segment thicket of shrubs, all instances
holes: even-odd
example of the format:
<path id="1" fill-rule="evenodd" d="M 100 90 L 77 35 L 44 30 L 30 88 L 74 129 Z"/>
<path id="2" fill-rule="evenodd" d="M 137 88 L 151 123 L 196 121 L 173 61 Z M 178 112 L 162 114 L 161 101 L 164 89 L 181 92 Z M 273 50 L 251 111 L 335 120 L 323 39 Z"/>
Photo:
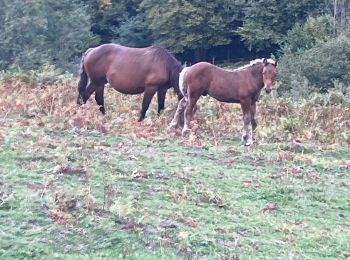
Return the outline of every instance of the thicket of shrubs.
<path id="1" fill-rule="evenodd" d="M 348 30 L 344 30 L 337 35 L 335 35 L 328 18 L 326 16 L 316 17 L 317 18 L 310 17 L 304 25 L 298 25 L 289 31 L 287 38 L 281 51 L 282 55 L 279 61 L 278 72 L 279 86 L 279 94 L 297 97 L 303 96 L 307 97 L 310 93 L 315 92 L 323 93 L 328 92 L 330 88 L 335 88 L 345 95 L 350 95 L 350 34 Z"/>
<path id="2" fill-rule="evenodd" d="M 245 40 L 246 48 L 268 50 L 272 46 L 279 61 L 277 82 L 279 96 L 307 97 L 311 92 L 324 93 L 333 87 L 345 96 L 349 95 L 350 77 L 350 28 L 347 20 L 349 11 L 343 1 L 335 2 L 329 1 L 328 5 L 324 6 L 309 0 L 302 3 L 298 1 L 268 1 L 261 6 L 257 1 L 239 2 L 235 3 L 222 0 L 222 10 L 219 3 L 211 3 L 203 7 L 199 1 L 186 2 L 200 18 L 197 25 L 186 29 L 179 25 L 179 17 L 186 11 L 181 3 L 176 3 L 177 11 L 171 9 L 173 1 L 158 2 L 154 0 L 137 0 L 123 1 L 111 0 L 101 1 L 37 0 L 33 1 L 5 0 L 0 11 L 0 69 L 6 70 L 0 77 L 7 78 L 16 76 L 42 85 L 55 79 L 68 71 L 73 74 L 77 72 L 81 54 L 86 48 L 115 39 L 121 43 L 132 46 L 144 46 L 154 43 L 164 43 L 169 50 L 196 51 L 201 52 L 203 37 L 211 41 L 209 48 L 218 44 L 223 34 L 222 44 Z M 225 23 L 217 18 L 209 31 L 203 30 L 206 21 L 202 14 L 203 8 L 210 14 L 215 14 L 219 17 L 224 16 Z M 163 15 L 164 24 L 152 16 L 159 4 L 166 11 Z M 331 16 L 325 15 L 327 6 L 334 6 L 341 14 L 335 13 Z M 264 10 L 273 11 L 276 21 L 260 13 Z M 282 7 L 289 8 L 288 19 L 283 19 Z M 167 11 L 172 18 L 167 20 Z M 192 14 L 191 18 L 185 17 L 194 23 Z M 238 45 L 236 52 L 242 50 Z M 258 22 L 263 28 L 256 27 Z M 225 33 L 218 31 L 219 26 Z M 176 34 L 180 30 L 184 35 Z M 142 13 L 138 6 L 142 6 Z"/>

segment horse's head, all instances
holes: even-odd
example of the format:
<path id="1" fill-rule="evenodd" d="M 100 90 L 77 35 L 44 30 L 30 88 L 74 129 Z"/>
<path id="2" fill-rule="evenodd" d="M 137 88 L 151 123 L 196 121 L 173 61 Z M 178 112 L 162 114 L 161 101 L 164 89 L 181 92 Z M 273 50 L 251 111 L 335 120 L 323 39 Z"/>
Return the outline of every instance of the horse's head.
<path id="1" fill-rule="evenodd" d="M 277 61 L 275 61 L 268 59 L 264 58 L 263 61 L 263 78 L 264 88 L 266 92 L 266 93 L 270 93 L 272 89 L 272 86 L 275 80 L 276 75 L 276 71 Z"/>

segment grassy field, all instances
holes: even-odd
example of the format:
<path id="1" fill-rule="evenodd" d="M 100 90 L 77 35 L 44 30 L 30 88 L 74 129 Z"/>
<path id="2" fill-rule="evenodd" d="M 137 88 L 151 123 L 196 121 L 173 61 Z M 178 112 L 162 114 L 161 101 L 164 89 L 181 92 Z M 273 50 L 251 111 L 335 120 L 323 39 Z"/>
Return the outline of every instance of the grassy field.
<path id="1" fill-rule="evenodd" d="M 266 98 L 259 106 L 260 126 L 257 133 L 257 144 L 249 148 L 244 147 L 240 141 L 241 117 L 239 106 L 219 104 L 207 98 L 202 99 L 192 135 L 185 140 L 176 133 L 168 133 L 165 128 L 174 112 L 174 97 L 167 99 L 168 109 L 159 117 L 155 114 L 154 103 L 143 123 L 136 123 L 141 97 L 123 97 L 111 89 L 106 92 L 107 116 L 101 116 L 94 102 L 78 108 L 74 103 L 76 94 L 71 82 L 62 81 L 48 87 L 34 88 L 19 81 L 0 83 L 0 90 L 5 94 L 0 100 L 0 259 L 40 258 L 47 259 L 97 259 L 101 258 L 154 259 L 350 259 L 350 193 L 349 108 L 335 106 L 299 111 L 284 101 Z M 303 119 L 309 118 L 307 128 Z"/>

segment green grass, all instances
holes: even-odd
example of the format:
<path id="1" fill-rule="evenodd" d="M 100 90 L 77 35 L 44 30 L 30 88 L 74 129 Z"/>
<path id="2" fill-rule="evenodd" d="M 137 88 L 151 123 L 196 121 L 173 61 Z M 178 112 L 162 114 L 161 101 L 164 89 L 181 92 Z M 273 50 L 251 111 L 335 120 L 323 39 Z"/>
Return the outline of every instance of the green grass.
<path id="1" fill-rule="evenodd" d="M 350 207 L 349 170 L 350 150 L 337 146 L 319 146 L 314 144 L 268 143 L 245 149 L 236 136 L 227 135 L 219 146 L 210 146 L 210 136 L 200 136 L 204 144 L 198 147 L 186 145 L 181 138 L 161 132 L 159 136 L 145 139 L 126 134 L 105 134 L 92 130 L 56 130 L 45 127 L 19 126 L 15 124 L 11 127 L 2 127 L 4 138 L 0 143 L 0 259 L 34 258 L 39 259 L 97 259 L 101 258 L 154 259 L 179 259 L 183 258 L 218 259 L 344 259 L 350 258 Z"/>

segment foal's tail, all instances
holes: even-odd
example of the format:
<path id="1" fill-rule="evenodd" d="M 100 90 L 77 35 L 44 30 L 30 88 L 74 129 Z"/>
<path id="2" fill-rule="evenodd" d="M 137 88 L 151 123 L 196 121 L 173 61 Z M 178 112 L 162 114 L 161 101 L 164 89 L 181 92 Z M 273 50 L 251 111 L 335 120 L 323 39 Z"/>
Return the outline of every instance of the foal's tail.
<path id="1" fill-rule="evenodd" d="M 189 68 L 190 67 L 186 67 L 180 72 L 179 79 L 179 88 L 183 96 L 187 99 L 187 85 L 185 83 L 184 79 L 185 75 Z"/>
<path id="2" fill-rule="evenodd" d="M 84 60 L 86 56 L 93 48 L 90 48 L 86 50 L 82 56 L 79 73 L 80 77 L 78 84 L 78 93 L 77 104 L 82 104 L 83 95 L 86 89 L 88 81 L 88 76 L 85 70 L 84 65 Z"/>

